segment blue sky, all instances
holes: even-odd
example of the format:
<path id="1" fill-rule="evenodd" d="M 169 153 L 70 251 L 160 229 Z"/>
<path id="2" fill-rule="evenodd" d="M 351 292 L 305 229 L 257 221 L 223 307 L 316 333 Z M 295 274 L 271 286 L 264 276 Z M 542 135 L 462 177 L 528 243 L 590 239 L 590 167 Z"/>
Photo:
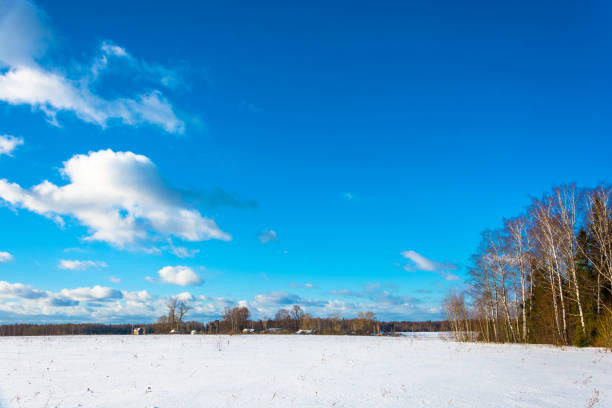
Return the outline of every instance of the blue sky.
<path id="1" fill-rule="evenodd" d="M 90 2 L 77 8 L 71 2 L 1 0 L 0 13 L 0 321 L 118 321 L 151 320 L 163 312 L 163 301 L 173 295 L 192 302 L 194 319 L 215 318 L 226 305 L 246 304 L 256 317 L 272 316 L 277 309 L 300 303 L 310 314 L 352 316 L 367 309 L 386 319 L 441 319 L 440 301 L 450 288 L 462 288 L 470 258 L 484 229 L 499 226 L 503 218 L 519 214 L 531 198 L 560 183 L 575 182 L 585 187 L 609 179 L 611 142 L 611 8 L 607 2 L 417 2 L 304 2 L 185 2 L 169 7 L 166 2 Z"/>

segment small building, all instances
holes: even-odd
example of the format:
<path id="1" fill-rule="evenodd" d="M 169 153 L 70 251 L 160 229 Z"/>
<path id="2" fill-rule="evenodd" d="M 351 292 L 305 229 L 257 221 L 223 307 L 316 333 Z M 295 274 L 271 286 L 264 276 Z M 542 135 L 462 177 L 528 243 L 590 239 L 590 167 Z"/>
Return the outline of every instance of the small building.
<path id="1" fill-rule="evenodd" d="M 242 334 L 253 334 L 255 333 L 255 329 L 249 328 L 244 328 L 242 332 L 244 333 Z"/>
<path id="2" fill-rule="evenodd" d="M 199 333 L 198 330 L 191 330 L 191 333 L 189 334 L 193 335 L 197 335 Z"/>
<path id="3" fill-rule="evenodd" d="M 264 333 L 273 333 L 271 334 L 282 333 L 283 331 L 283 329 L 279 328 L 269 328 L 265 330 L 264 329 Z"/>
<path id="4" fill-rule="evenodd" d="M 305 335 L 311 335 L 316 333 L 317 331 L 313 329 L 301 329 L 296 332 L 296 334 Z"/>
<path id="5" fill-rule="evenodd" d="M 140 327 L 138 327 L 133 329 L 133 335 L 144 335 L 144 329 Z"/>
<path id="6" fill-rule="evenodd" d="M 171 334 L 181 334 L 181 331 L 177 329 L 173 329 L 168 333 Z"/>

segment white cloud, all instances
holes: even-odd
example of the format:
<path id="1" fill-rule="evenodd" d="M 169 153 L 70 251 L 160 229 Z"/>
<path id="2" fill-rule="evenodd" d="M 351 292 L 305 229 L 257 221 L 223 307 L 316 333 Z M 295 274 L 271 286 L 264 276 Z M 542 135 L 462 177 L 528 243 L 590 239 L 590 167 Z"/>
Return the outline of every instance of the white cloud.
<path id="1" fill-rule="evenodd" d="M 45 291 L 25 284 L 0 281 L 0 321 L 11 321 L 11 316 L 21 321 L 95 321 L 104 322 L 115 321 L 120 322 L 153 321 L 158 317 L 167 313 L 166 304 L 168 297 L 151 294 L 145 290 L 137 291 L 122 291 L 112 288 L 99 286 L 64 289 L 58 292 Z M 189 292 L 178 293 L 169 297 L 190 302 L 192 308 L 189 313 L 190 318 L 201 319 L 217 319 L 223 312 L 224 308 L 238 305 L 247 306 L 251 311 L 254 318 L 272 317 L 280 309 L 289 309 L 295 304 L 299 305 L 308 313 L 314 316 L 340 315 L 346 317 L 355 317 L 359 312 L 372 311 L 380 318 L 395 319 L 438 319 L 442 317 L 438 300 L 425 301 L 397 294 L 395 286 L 376 283 L 363 286 L 363 290 L 355 291 L 343 290 L 331 291 L 332 297 L 320 299 L 305 298 L 298 295 L 285 292 L 273 292 L 256 294 L 251 300 L 236 300 L 231 298 L 199 295 L 195 296 Z"/>
<path id="2" fill-rule="evenodd" d="M 270 242 L 274 242 L 278 241 L 278 237 L 276 232 L 273 230 L 269 230 L 267 231 L 263 231 L 258 234 L 258 238 L 262 244 L 265 244 Z"/>
<path id="3" fill-rule="evenodd" d="M 152 161 L 146 157 L 129 152 L 115 152 L 109 149 L 82 155 L 76 155 L 64 163 L 60 173 L 70 181 L 61 187 L 46 181 L 27 190 L 6 180 L 0 180 L 0 198 L 14 206 L 24 208 L 52 219 L 61 224 L 64 216 L 73 217 L 90 230 L 86 240 L 107 242 L 117 247 L 133 246 L 156 236 L 168 237 L 175 236 L 188 241 L 200 241 L 212 239 L 230 240 L 232 236 L 220 230 L 214 221 L 201 216 L 198 211 L 185 207 L 177 193 L 166 186 Z"/>
<path id="4" fill-rule="evenodd" d="M 106 100 L 94 94 L 88 89 L 81 86 L 79 81 L 73 82 L 59 74 L 45 71 L 38 68 L 22 67 L 11 69 L 0 77 L 0 99 L 12 105 L 19 105 L 26 104 L 39 109 L 45 113 L 50 123 L 59 125 L 56 116 L 59 111 L 72 111 L 83 121 L 99 125 L 104 128 L 109 120 L 116 119 L 127 125 L 138 125 L 144 123 L 158 125 L 168 132 L 173 133 L 182 133 L 184 129 L 184 123 L 177 118 L 169 102 L 160 92 L 156 90 L 141 94 L 134 98 L 123 98 L 112 100 Z"/>
<path id="5" fill-rule="evenodd" d="M 111 282 L 116 283 L 121 283 L 122 281 L 122 279 L 114 276 L 110 276 L 109 279 Z"/>
<path id="6" fill-rule="evenodd" d="M 84 287 L 72 289 L 65 289 L 61 290 L 60 295 L 66 298 L 78 301 L 102 301 L 116 299 L 120 299 L 124 296 L 121 291 L 108 287 L 96 286 L 92 287 Z"/>
<path id="7" fill-rule="evenodd" d="M 0 75 L 0 100 L 13 105 L 28 105 L 45 113 L 49 122 L 58 126 L 56 115 L 61 111 L 71 112 L 84 121 L 105 127 L 109 121 L 115 120 L 128 125 L 136 125 L 147 123 L 158 126 L 171 133 L 182 133 L 184 129 L 184 122 L 178 119 L 169 101 L 156 89 L 137 92 L 131 96 L 120 96 L 114 99 L 107 99 L 95 93 L 100 72 L 109 69 L 111 58 L 125 59 L 130 57 L 125 49 L 109 42 L 103 42 L 90 68 L 84 71 L 81 66 L 59 67 L 41 65 L 40 60 L 49 43 L 53 41 L 53 36 L 48 27 L 44 13 L 35 6 L 24 0 L 10 0 L 5 4 L 0 5 L 0 67 L 9 68 Z M 163 83 L 169 76 L 167 69 L 151 69 L 158 66 L 141 63 L 122 67 L 124 71 L 130 70 L 132 77 L 147 75 L 160 76 L 159 81 Z M 69 75 L 68 71 L 74 71 L 73 75 Z"/>
<path id="8" fill-rule="evenodd" d="M 85 261 L 79 260 L 60 260 L 58 267 L 59 269 L 78 270 L 85 270 L 89 268 L 97 268 L 95 267 L 106 268 L 108 265 L 104 262 L 100 261 L 96 261 L 86 260 Z"/>
<path id="9" fill-rule="evenodd" d="M 404 266 L 404 269 L 409 272 L 417 271 L 417 270 L 433 272 L 438 274 L 448 281 L 460 280 L 459 276 L 449 272 L 449 271 L 458 269 L 457 265 L 448 262 L 442 263 L 431 260 L 412 250 L 410 250 L 401 252 L 401 255 L 412 262 L 412 264 Z"/>
<path id="10" fill-rule="evenodd" d="M 131 292 L 123 291 L 122 294 L 125 299 L 133 301 L 146 301 L 151 299 L 153 297 L 145 290 L 141 290 L 143 291 L 137 291 Z"/>
<path id="11" fill-rule="evenodd" d="M 187 292 L 183 292 L 172 296 L 177 300 L 185 302 L 192 301 L 194 300 L 194 296 L 191 293 Z"/>
<path id="12" fill-rule="evenodd" d="M 414 264 L 414 268 L 417 270 L 430 271 L 434 271 L 443 267 L 443 265 L 424 257 L 416 252 L 412 250 L 407 250 L 409 251 L 404 251 L 400 254 L 405 258 L 411 260 Z"/>
<path id="13" fill-rule="evenodd" d="M 255 295 L 249 305 L 254 311 L 262 315 L 272 316 L 281 308 L 288 308 L 295 304 L 302 304 L 302 298 L 298 295 L 289 293 L 282 291 L 274 291 Z"/>
<path id="14" fill-rule="evenodd" d="M 197 274 L 190 268 L 186 266 L 166 266 L 159 270 L 158 272 L 161 282 L 173 284 L 181 286 L 193 286 L 202 284 L 203 282 L 200 276 Z"/>
<path id="15" fill-rule="evenodd" d="M 0 251 L 0 263 L 6 263 L 13 260 L 14 259 L 12 255 L 9 253 Z"/>
<path id="16" fill-rule="evenodd" d="M 189 249 L 182 246 L 175 246 L 172 239 L 168 239 L 168 246 L 163 247 L 162 249 L 167 250 L 171 253 L 180 258 L 193 258 L 196 254 L 200 252 L 198 249 Z"/>
<path id="17" fill-rule="evenodd" d="M 4 281 L 0 281 L 0 297 L 9 298 L 14 298 L 37 299 L 47 297 L 48 293 L 44 291 L 39 290 L 28 285 L 17 283 L 12 284 L 8 282 Z"/>
<path id="18" fill-rule="evenodd" d="M 460 280 L 460 278 L 458 275 L 448 272 L 446 272 L 442 275 L 446 281 L 453 281 Z"/>
<path id="19" fill-rule="evenodd" d="M 176 256 L 180 258 L 193 258 L 199 251 L 200 250 L 196 249 L 191 250 L 184 247 L 178 246 L 174 246 L 170 248 L 170 252 Z"/>
<path id="20" fill-rule="evenodd" d="M 109 42 L 104 42 L 101 46 L 101 50 L 104 54 L 105 55 L 111 55 L 121 57 L 125 57 L 129 56 L 129 55 L 125 49 Z"/>
<path id="21" fill-rule="evenodd" d="M 59 292 L 53 292 L 41 290 L 28 285 L 0 281 L 0 319 L 15 316 L 20 322 L 29 320 L 40 323 L 41 319 L 49 321 L 101 321 L 106 322 L 115 320 L 122 321 L 131 321 L 145 319 L 152 320 L 156 317 L 165 313 L 165 306 L 162 298 L 152 296 L 146 290 L 131 292 L 98 286 L 72 289 L 64 289 Z"/>
<path id="22" fill-rule="evenodd" d="M 6 155 L 11 156 L 13 151 L 19 146 L 24 145 L 24 139 L 22 138 L 9 135 L 0 135 L 0 155 Z"/>
<path id="23" fill-rule="evenodd" d="M 53 36 L 48 27 L 46 14 L 30 2 L 19 0 L 4 0 L 0 5 L 0 65 L 32 65 L 36 59 L 42 55 L 53 41 Z"/>
<path id="24" fill-rule="evenodd" d="M 290 285 L 291 287 L 300 288 L 307 288 L 309 289 L 318 288 L 318 285 L 315 285 L 311 283 L 307 283 L 301 284 L 293 282 L 291 282 Z"/>

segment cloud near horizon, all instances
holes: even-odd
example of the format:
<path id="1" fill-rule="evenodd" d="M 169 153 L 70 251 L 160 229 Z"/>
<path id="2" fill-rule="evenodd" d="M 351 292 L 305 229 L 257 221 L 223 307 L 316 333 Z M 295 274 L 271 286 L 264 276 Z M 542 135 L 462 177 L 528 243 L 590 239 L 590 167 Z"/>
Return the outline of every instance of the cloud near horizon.
<path id="1" fill-rule="evenodd" d="M 40 64 L 49 46 L 54 43 L 55 36 L 49 27 L 48 18 L 38 6 L 25 0 L 8 0 L 0 6 L 0 68 L 6 68 L 0 71 L 0 100 L 13 105 L 27 105 L 44 113 L 48 122 L 59 127 L 58 112 L 72 112 L 81 120 L 105 128 L 110 121 L 117 121 L 126 125 L 150 124 L 160 127 L 169 133 L 184 133 L 185 123 L 177 117 L 171 104 L 159 89 L 149 88 L 141 89 L 130 94 L 108 99 L 97 93 L 103 73 L 113 68 L 111 63 L 121 63 L 124 59 L 121 72 L 131 72 L 131 77 L 154 77 L 162 86 L 174 83 L 172 70 L 138 61 L 123 48 L 106 41 L 102 42 L 92 63 L 88 65 L 76 64 L 61 67 Z M 123 92 L 131 87 L 122 86 Z"/>
<path id="2" fill-rule="evenodd" d="M 63 217 L 75 218 L 80 224 L 88 228 L 89 234 L 84 240 L 105 242 L 119 248 L 134 247 L 156 237 L 177 237 L 187 241 L 201 241 L 213 239 L 229 241 L 232 236 L 220 230 L 212 219 L 202 217 L 198 211 L 186 207 L 178 193 L 167 187 L 159 175 L 156 167 L 148 157 L 128 152 L 115 152 L 109 149 L 74 156 L 63 164 L 59 172 L 69 180 L 69 184 L 58 186 L 46 180 L 29 190 L 0 178 L 0 199 L 16 208 L 23 208 L 54 220 L 62 226 L 65 221 Z"/>
<path id="3" fill-rule="evenodd" d="M 323 317 L 332 316 L 355 317 L 359 312 L 372 311 L 381 319 L 401 319 L 434 320 L 442 317 L 439 305 L 406 296 L 401 296 L 391 293 L 394 289 L 389 286 L 376 283 L 364 286 L 363 291 L 355 292 L 343 290 L 329 292 L 333 297 L 320 299 L 308 298 L 287 292 L 277 291 L 256 294 L 251 299 L 239 300 L 223 297 L 196 295 L 190 292 L 184 292 L 163 296 L 151 294 L 145 290 L 129 292 L 97 285 L 89 287 L 65 288 L 57 292 L 42 290 L 26 284 L 0 281 L 0 321 L 45 322 L 109 322 L 146 322 L 153 321 L 167 312 L 166 301 L 170 298 L 187 301 L 192 308 L 189 314 L 190 319 L 212 320 L 220 318 L 226 307 L 247 306 L 255 319 L 272 318 L 279 309 L 289 309 L 294 305 L 299 305 L 310 315 Z"/>

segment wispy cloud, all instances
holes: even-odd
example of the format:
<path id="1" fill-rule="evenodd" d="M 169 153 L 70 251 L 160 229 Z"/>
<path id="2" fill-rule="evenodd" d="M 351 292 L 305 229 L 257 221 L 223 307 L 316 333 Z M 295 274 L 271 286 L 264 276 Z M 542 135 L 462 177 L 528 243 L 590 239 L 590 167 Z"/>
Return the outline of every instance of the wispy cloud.
<path id="1" fill-rule="evenodd" d="M 60 260 L 58 267 L 59 269 L 78 270 L 84 270 L 92 268 L 106 268 L 108 265 L 104 262 L 100 261 L 84 260 Z"/>
<path id="2" fill-rule="evenodd" d="M 179 258 L 193 258 L 196 254 L 200 252 L 199 249 L 189 249 L 182 246 L 178 246 L 174 245 L 173 241 L 169 237 L 168 242 L 168 246 L 161 248 L 168 251 Z"/>
<path id="3" fill-rule="evenodd" d="M 409 272 L 418 271 L 427 271 L 436 273 L 443 277 L 446 281 L 451 281 L 461 279 L 457 275 L 450 272 L 458 269 L 457 265 L 448 262 L 442 263 L 429 259 L 418 253 L 412 250 L 402 251 L 400 255 L 412 262 L 404 267 L 404 269 Z"/>
<path id="4" fill-rule="evenodd" d="M 77 155 L 66 161 L 60 171 L 71 183 L 59 187 L 47 180 L 28 190 L 6 180 L 0 180 L 0 199 L 16 207 L 21 207 L 50 218 L 61 224 L 65 216 L 72 217 L 88 228 L 91 234 L 85 240 L 106 242 L 120 248 L 137 245 L 155 235 L 163 237 L 175 236 L 188 241 L 201 241 L 211 239 L 230 240 L 232 236 L 220 230 L 214 221 L 201 216 L 199 212 L 184 205 L 179 194 L 167 187 L 159 175 L 155 166 L 147 157 L 129 152 L 115 152 L 111 150 L 104 150 L 84 155 Z"/>
<path id="5" fill-rule="evenodd" d="M 45 13 L 32 3 L 24 0 L 8 0 L 0 9 L 0 67 L 7 67 L 0 75 L 0 100 L 13 105 L 28 105 L 43 112 L 50 123 L 59 126 L 57 115 L 61 111 L 72 112 L 83 121 L 106 127 L 109 122 L 115 120 L 127 125 L 137 125 L 146 123 L 158 126 L 171 133 L 184 133 L 185 123 L 177 117 L 171 104 L 159 89 L 150 89 L 130 95 L 123 95 L 113 99 L 104 98 L 96 92 L 103 72 L 111 68 L 111 63 L 122 60 L 128 60 L 132 78 L 145 75 L 158 77 L 161 83 L 172 81 L 171 71 L 158 66 L 132 62 L 136 60 L 123 48 L 108 42 L 102 43 L 92 63 L 84 69 L 82 64 L 60 67 L 41 64 L 48 45 L 54 41 L 54 34 L 50 31 Z"/>
<path id="6" fill-rule="evenodd" d="M 290 285 L 291 287 L 298 288 L 303 288 L 312 289 L 320 287 L 311 283 L 305 283 L 301 284 L 293 282 L 291 282 Z"/>
<path id="7" fill-rule="evenodd" d="M 278 237 L 277 233 L 273 230 L 266 230 L 268 231 L 263 231 L 258 234 L 258 238 L 261 243 L 264 244 L 271 242 L 276 242 L 278 241 Z"/>

